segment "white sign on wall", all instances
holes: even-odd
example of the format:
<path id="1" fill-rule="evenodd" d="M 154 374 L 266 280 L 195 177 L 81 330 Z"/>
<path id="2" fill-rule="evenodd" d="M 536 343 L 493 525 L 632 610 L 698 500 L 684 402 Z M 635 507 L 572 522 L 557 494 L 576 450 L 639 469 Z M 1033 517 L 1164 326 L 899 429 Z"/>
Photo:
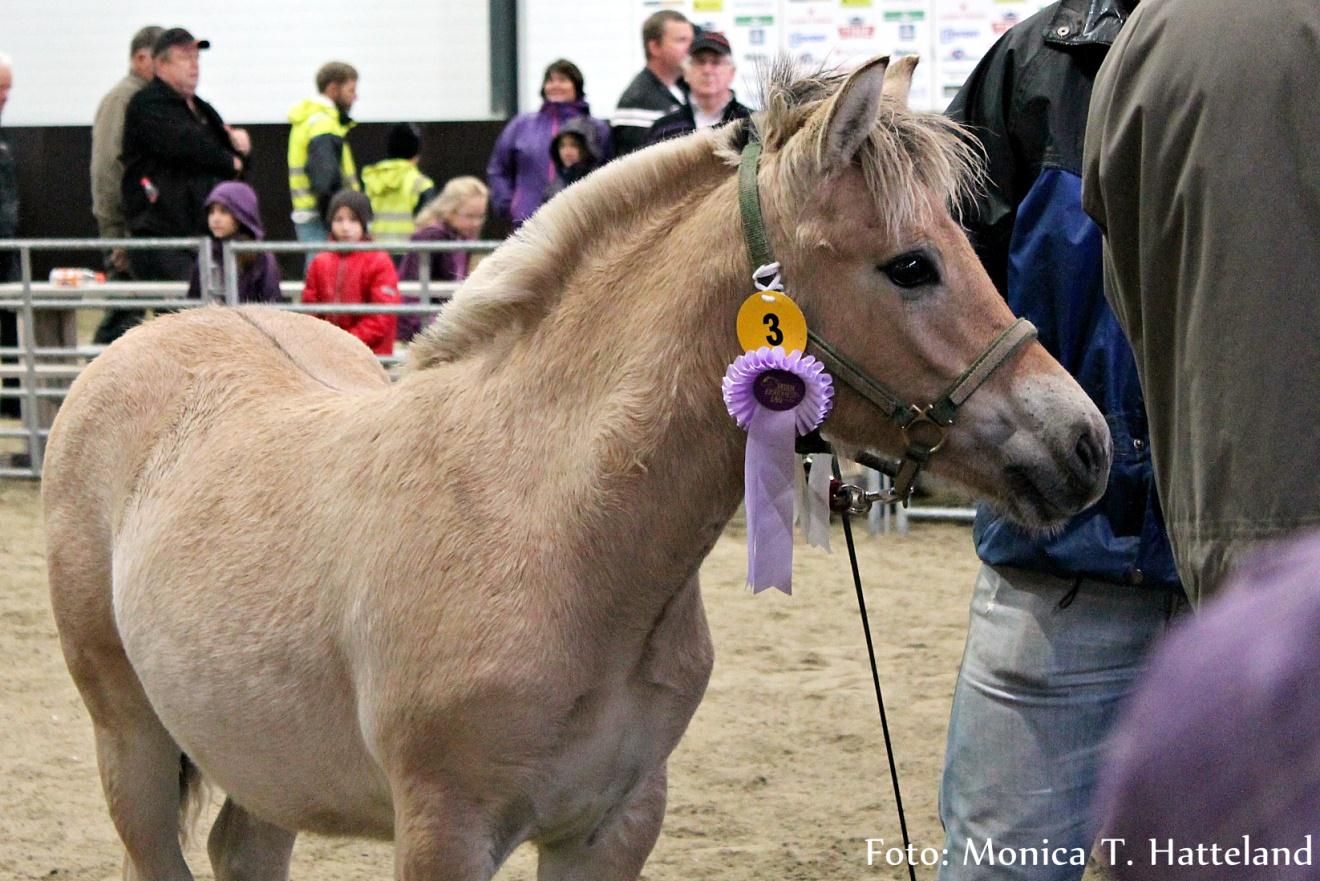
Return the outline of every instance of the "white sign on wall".
<path id="1" fill-rule="evenodd" d="M 755 99 L 754 84 L 758 63 L 782 51 L 804 66 L 850 66 L 879 54 L 921 56 L 909 100 L 914 108 L 942 112 L 985 52 L 1007 29 L 1050 4 L 1041 0 L 639 0 L 637 28 L 645 17 L 660 9 L 678 10 L 700 27 L 722 31 L 729 37 L 743 81 L 739 96 Z"/>

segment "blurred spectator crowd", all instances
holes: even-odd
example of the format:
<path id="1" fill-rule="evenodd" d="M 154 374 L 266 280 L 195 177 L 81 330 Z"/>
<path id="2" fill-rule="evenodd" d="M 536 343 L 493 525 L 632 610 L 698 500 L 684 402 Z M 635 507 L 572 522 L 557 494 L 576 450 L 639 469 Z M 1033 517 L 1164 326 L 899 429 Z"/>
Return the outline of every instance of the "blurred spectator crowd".
<path id="1" fill-rule="evenodd" d="M 620 97 L 613 120 L 592 117 L 581 69 L 567 58 L 553 61 L 543 72 L 540 109 L 514 116 L 499 134 L 482 179 L 462 175 L 439 184 L 420 167 L 423 131 L 415 122 L 401 121 L 389 127 L 384 160 L 359 168 L 348 139 L 359 82 L 359 70 L 343 60 L 328 61 L 314 73 L 315 92 L 290 108 L 287 154 L 291 220 L 299 243 L 476 241 L 490 218 L 501 228 L 517 229 L 547 200 L 610 160 L 659 141 L 747 116 L 750 111 L 733 94 L 734 61 L 728 40 L 718 32 L 696 33 L 683 14 L 667 9 L 649 16 L 641 29 L 645 65 Z M 116 281 L 187 281 L 189 298 L 236 287 L 240 303 L 280 300 L 281 271 L 271 253 L 239 251 L 236 282 L 226 279 L 221 242 L 263 240 L 260 201 L 284 195 L 258 192 L 246 181 L 252 142 L 246 130 L 226 123 L 219 111 L 197 94 L 202 54 L 211 44 L 181 27 L 146 26 L 130 40 L 128 71 L 101 99 L 92 126 L 91 209 L 102 239 L 210 237 L 211 260 L 190 249 L 113 249 L 105 255 L 106 277 Z M 304 303 L 402 303 L 398 281 L 419 279 L 426 259 L 431 282 L 462 281 L 473 266 L 474 256 L 463 250 L 402 253 L 397 261 L 384 250 L 308 251 L 304 266 Z M 406 342 L 424 326 L 420 316 L 404 314 L 322 314 L 379 353 L 390 353 L 396 340 Z M 21 164 L 0 139 L 0 238 L 18 237 L 18 182 Z M 111 310 L 95 331 L 94 343 L 108 344 L 145 318 L 142 311 Z M 12 59 L 0 52 L 0 114 L 15 76 Z M 0 251 L 0 282 L 18 278 L 17 254 Z M 5 345 L 12 345 L 14 314 L 0 310 Z"/>

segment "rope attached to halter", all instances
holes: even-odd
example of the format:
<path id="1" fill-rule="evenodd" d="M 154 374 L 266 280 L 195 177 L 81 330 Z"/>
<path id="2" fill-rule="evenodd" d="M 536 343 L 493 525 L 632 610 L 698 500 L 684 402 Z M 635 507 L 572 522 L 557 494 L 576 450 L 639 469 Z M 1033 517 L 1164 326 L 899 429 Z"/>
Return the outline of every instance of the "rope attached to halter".
<path id="1" fill-rule="evenodd" d="M 886 750 L 892 785 L 905 853 L 912 854 L 911 844 L 904 811 L 895 757 L 884 702 L 869 622 L 854 543 L 849 512 L 844 510 L 841 516 L 863 631 L 867 648 L 873 682 Z M 837 457 L 831 457 L 834 480 L 841 482 L 842 477 Z M 907 863 L 910 881 L 916 881 L 914 862 L 908 858 Z"/>

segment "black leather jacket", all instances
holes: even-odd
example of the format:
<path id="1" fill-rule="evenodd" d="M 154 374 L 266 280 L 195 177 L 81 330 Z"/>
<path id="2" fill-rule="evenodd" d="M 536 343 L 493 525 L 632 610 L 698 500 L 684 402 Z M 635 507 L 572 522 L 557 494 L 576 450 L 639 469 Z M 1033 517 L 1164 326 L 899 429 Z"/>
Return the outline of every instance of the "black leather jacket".
<path id="1" fill-rule="evenodd" d="M 19 207 L 19 197 L 16 165 L 12 149 L 4 139 L 0 136 L 0 238 L 13 238 L 17 232 Z M 15 280 L 18 276 L 18 253 L 14 251 L 0 251 L 0 282 Z"/>
<path id="2" fill-rule="evenodd" d="M 219 181 L 235 178 L 234 152 L 220 115 L 207 102 L 194 97 L 195 115 L 183 97 L 158 78 L 145 86 L 131 98 L 126 111 L 123 139 L 124 178 L 123 183 L 124 209 L 130 231 L 136 235 L 173 236 L 199 236 L 207 234 L 204 199 Z"/>

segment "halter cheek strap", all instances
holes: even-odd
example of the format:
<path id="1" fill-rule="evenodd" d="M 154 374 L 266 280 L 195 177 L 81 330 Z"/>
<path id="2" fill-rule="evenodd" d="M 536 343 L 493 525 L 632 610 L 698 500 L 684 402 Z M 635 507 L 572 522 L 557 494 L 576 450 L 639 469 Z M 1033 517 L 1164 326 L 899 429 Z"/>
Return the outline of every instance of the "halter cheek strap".
<path id="1" fill-rule="evenodd" d="M 901 460 L 894 462 L 882 460 L 868 462 L 893 478 L 893 488 L 876 500 L 907 504 L 921 469 L 942 446 L 959 407 L 1001 366 L 1023 345 L 1036 337 L 1037 330 L 1027 319 L 1019 318 L 999 335 L 975 361 L 933 402 L 923 407 L 909 403 L 866 373 L 861 367 L 814 332 L 808 329 L 808 339 L 812 352 L 834 376 L 875 406 L 903 432 L 906 448 Z M 753 282 L 760 288 L 776 285 L 779 268 L 772 255 L 762 217 L 757 179 L 762 145 L 754 125 L 749 121 L 745 122 L 748 139 L 741 153 L 739 169 L 739 201 L 745 239 L 753 269 Z M 775 281 L 768 284 L 763 279 L 773 274 Z"/>

